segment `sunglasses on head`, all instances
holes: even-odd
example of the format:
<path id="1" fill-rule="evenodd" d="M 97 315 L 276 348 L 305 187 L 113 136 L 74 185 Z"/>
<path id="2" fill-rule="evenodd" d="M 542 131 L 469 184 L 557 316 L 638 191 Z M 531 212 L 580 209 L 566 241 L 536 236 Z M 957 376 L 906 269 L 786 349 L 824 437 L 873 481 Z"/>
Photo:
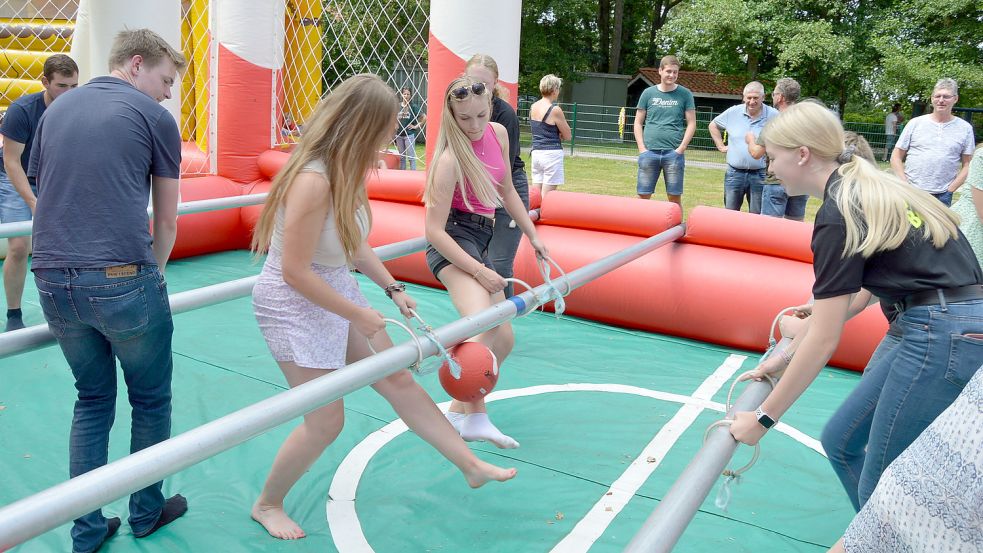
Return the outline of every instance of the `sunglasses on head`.
<path id="1" fill-rule="evenodd" d="M 486 91 L 486 87 L 484 83 L 480 82 L 476 82 L 468 86 L 463 86 L 455 88 L 450 91 L 450 96 L 458 100 L 462 100 L 466 98 L 471 94 L 478 96 L 483 95 Z"/>

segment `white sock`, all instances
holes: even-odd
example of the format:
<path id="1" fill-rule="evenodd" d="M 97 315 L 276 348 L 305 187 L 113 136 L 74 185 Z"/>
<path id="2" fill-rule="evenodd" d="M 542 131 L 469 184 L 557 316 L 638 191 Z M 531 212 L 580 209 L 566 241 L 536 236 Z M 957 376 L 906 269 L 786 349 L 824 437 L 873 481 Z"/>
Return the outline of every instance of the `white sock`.
<path id="1" fill-rule="evenodd" d="M 502 433 L 490 420 L 487 413 L 474 413 L 466 415 L 460 426 L 460 431 L 462 438 L 466 441 L 486 441 L 492 443 L 499 448 L 508 449 L 518 448 L 520 444 L 512 438 Z"/>
<path id="2" fill-rule="evenodd" d="M 467 415 L 463 413 L 453 412 L 449 411 L 445 413 L 445 416 L 455 430 L 460 434 L 462 425 Z"/>

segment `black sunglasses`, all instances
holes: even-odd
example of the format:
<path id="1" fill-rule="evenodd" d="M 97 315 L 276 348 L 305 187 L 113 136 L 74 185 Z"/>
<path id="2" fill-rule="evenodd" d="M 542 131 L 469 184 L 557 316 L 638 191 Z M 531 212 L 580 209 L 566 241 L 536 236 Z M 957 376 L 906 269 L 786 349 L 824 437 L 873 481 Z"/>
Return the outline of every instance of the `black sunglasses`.
<path id="1" fill-rule="evenodd" d="M 475 82 L 469 86 L 463 86 L 450 90 L 450 96 L 458 100 L 463 100 L 471 94 L 478 96 L 482 95 L 487 91 L 485 84 L 481 82 Z"/>

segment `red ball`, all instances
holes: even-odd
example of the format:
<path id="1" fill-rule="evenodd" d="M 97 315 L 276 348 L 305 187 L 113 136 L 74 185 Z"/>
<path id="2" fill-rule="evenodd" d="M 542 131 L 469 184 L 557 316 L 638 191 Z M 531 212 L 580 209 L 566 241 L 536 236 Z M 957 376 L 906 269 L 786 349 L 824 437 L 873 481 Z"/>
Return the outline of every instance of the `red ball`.
<path id="1" fill-rule="evenodd" d="M 493 390 L 498 378 L 498 367 L 497 360 L 491 350 L 481 342 L 464 342 L 452 348 L 449 353 L 461 368 L 460 378 L 455 378 L 451 373 L 449 365 L 445 359 L 438 372 L 440 382 L 445 391 L 454 399 L 464 402 L 472 402 L 485 396 Z"/>

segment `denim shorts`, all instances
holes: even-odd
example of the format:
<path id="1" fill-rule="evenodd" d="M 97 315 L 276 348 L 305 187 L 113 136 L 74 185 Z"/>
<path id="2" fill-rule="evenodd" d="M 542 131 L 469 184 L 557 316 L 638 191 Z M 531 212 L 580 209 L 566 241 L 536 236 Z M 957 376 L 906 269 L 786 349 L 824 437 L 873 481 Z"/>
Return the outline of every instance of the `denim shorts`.
<path id="1" fill-rule="evenodd" d="M 0 223 L 10 223 L 24 221 L 32 220 L 32 212 L 30 208 L 15 188 L 8 175 L 3 169 L 0 169 Z M 32 185 L 32 190 L 36 193 L 36 189 Z"/>
<path id="2" fill-rule="evenodd" d="M 649 195 L 653 193 L 660 174 L 664 174 L 667 195 L 679 196 L 683 194 L 684 184 L 684 178 L 685 156 L 671 149 L 665 150 L 647 150 L 639 155 L 638 162 L 637 193 L 641 195 Z"/>
<path id="3" fill-rule="evenodd" d="M 452 208 L 449 213 L 445 229 L 452 239 L 470 256 L 484 265 L 494 270 L 488 252 L 494 229 L 494 219 Z M 436 250 L 432 245 L 428 245 L 426 252 L 427 263 L 433 275 L 439 278 L 440 271 L 452 263 Z"/>

